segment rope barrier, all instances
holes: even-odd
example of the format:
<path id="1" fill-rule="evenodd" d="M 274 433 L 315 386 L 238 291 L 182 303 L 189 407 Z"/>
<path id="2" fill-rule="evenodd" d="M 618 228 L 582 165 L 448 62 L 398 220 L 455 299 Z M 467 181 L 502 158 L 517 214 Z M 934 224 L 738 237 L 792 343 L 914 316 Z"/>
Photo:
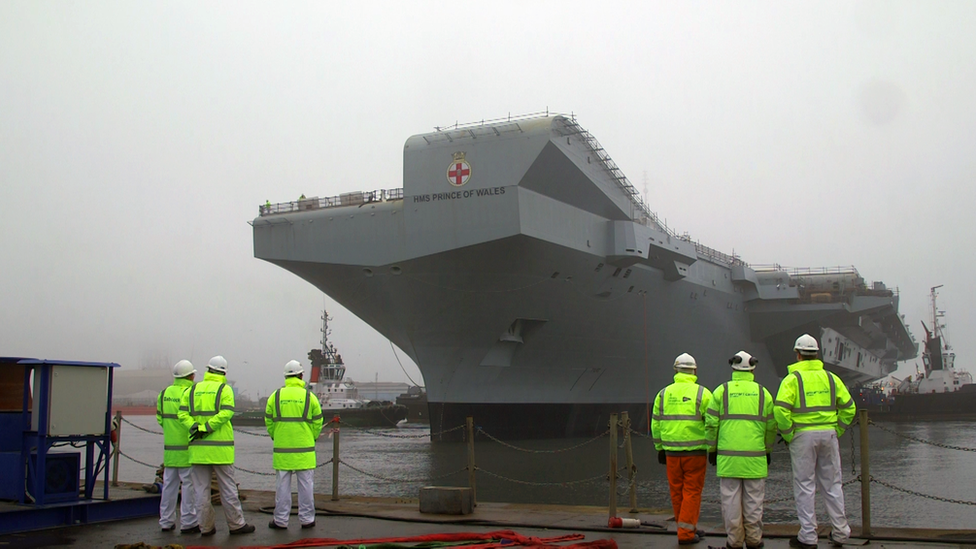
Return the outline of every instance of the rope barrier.
<path id="1" fill-rule="evenodd" d="M 653 439 L 653 436 L 648 434 L 643 433 L 633 429 L 634 428 L 630 428 L 629 431 L 633 434 L 637 435 L 637 436 L 649 439 Z"/>
<path id="2" fill-rule="evenodd" d="M 618 491 L 616 492 L 618 497 L 622 498 L 630 494 L 630 492 L 634 489 L 637 484 L 637 479 L 636 474 L 629 480 L 626 489 L 622 493 Z M 635 473 L 636 473 L 636 465 L 635 467 Z M 622 468 L 626 470 L 626 467 Z"/>
<path id="3" fill-rule="evenodd" d="M 456 427 L 441 431 L 437 433 L 430 433 L 431 438 L 432 437 L 437 436 L 441 436 L 448 433 L 462 429 L 463 429 L 467 426 L 463 424 L 456 426 Z"/>
<path id="4" fill-rule="evenodd" d="M 587 445 L 609 435 L 610 431 L 609 429 L 603 433 L 591 439 L 577 445 L 565 448 L 553 450 L 536 450 L 519 447 L 503 441 L 493 436 L 478 426 L 477 431 L 483 434 L 492 440 L 502 445 L 515 450 L 529 453 L 544 454 L 553 454 L 573 450 Z"/>
<path id="5" fill-rule="evenodd" d="M 237 428 L 234 428 L 234 432 L 237 433 L 244 434 L 256 437 L 267 437 L 271 436 L 266 432 L 262 433 L 257 433 Z"/>
<path id="6" fill-rule="evenodd" d="M 504 481 L 527 486 L 567 487 L 609 480 L 609 475 L 605 473 L 587 478 L 566 481 L 546 482 L 528 481 L 510 477 L 475 466 L 475 471 Z M 428 483 L 460 474 L 468 471 L 468 466 L 442 475 L 419 478 L 393 478 L 369 472 L 340 459 L 340 464 L 362 475 L 382 481 L 403 484 Z M 496 443 L 516 451 L 535 454 L 556 454 L 581 448 L 609 435 L 610 429 L 593 438 L 572 446 L 551 450 L 538 450 L 521 447 L 499 439 L 478 426 L 477 431 Z M 976 501 L 968 501 L 929 494 L 901 487 L 872 476 L 868 481 L 898 492 L 935 501 L 960 505 L 976 506 Z M 439 436 L 466 428 L 462 425 L 436 433 L 401 434 L 385 433 L 364 428 L 342 425 L 342 427 L 369 435 L 398 439 L 418 439 Z M 907 440 L 950 450 L 976 452 L 976 448 L 964 447 L 940 443 L 901 433 L 870 420 L 867 424 L 888 433 Z M 848 430 L 850 437 L 851 477 L 841 483 L 844 487 L 861 481 L 863 476 L 858 472 L 857 448 L 854 432 L 860 421 L 855 420 Z M 642 484 L 635 478 L 627 483 L 623 491 L 617 491 L 617 497 L 625 497 Z M 160 466 L 136 459 L 120 450 L 119 455 L 139 465 L 155 470 Z M 234 469 L 245 473 L 262 476 L 275 476 L 275 472 L 256 471 L 234 465 Z M 155 435 L 162 435 L 162 432 L 142 427 L 123 417 L 122 421 L 138 430 Z M 763 503 L 770 504 L 791 501 L 793 496 L 767 499 Z M 258 437 L 267 437 L 267 434 L 235 429 L 237 433 Z M 721 504 L 720 500 L 702 498 L 702 503 Z M 631 428 L 631 434 L 647 438 L 651 437 Z M 315 466 L 320 468 L 333 463 L 333 458 Z M 626 468 L 622 467 L 618 473 L 621 477 Z"/>
<path id="7" fill-rule="evenodd" d="M 120 450 L 118 453 L 122 456 L 138 464 L 151 468 L 155 470 L 159 468 L 159 465 L 155 465 L 144 462 L 136 459 L 126 454 Z"/>
<path id="8" fill-rule="evenodd" d="M 876 427 L 881 430 L 893 435 L 916 442 L 952 450 L 966 451 L 971 452 L 976 452 L 976 448 L 963 447 L 950 445 L 926 440 L 909 435 L 903 434 L 882 426 L 869 419 L 869 425 Z"/>
<path id="9" fill-rule="evenodd" d="M 152 434 L 159 435 L 163 435 L 164 433 L 160 431 L 156 431 L 144 428 L 130 421 L 123 416 L 121 419 L 125 423 L 139 430 Z"/>
<path id="10" fill-rule="evenodd" d="M 358 468 L 341 459 L 340 458 L 339 463 L 363 475 L 385 481 L 405 484 L 428 483 L 435 480 L 439 480 L 445 478 L 467 471 L 467 467 L 442 475 L 431 477 L 427 477 L 415 479 L 394 478 L 373 474 Z"/>
<path id="11" fill-rule="evenodd" d="M 944 497 L 927 494 L 899 487 L 876 478 L 872 475 L 870 478 L 870 482 L 876 483 L 896 491 L 932 500 L 963 505 L 976 506 L 976 502 L 970 501 L 953 499 Z"/>
<path id="12" fill-rule="evenodd" d="M 399 439 L 414 439 L 427 438 L 433 436 L 429 433 L 411 434 L 396 434 L 384 433 L 364 428 L 344 425 L 343 426 L 340 421 L 340 426 L 345 429 L 351 429 L 357 432 L 381 437 Z M 463 428 L 463 425 L 458 428 Z"/>

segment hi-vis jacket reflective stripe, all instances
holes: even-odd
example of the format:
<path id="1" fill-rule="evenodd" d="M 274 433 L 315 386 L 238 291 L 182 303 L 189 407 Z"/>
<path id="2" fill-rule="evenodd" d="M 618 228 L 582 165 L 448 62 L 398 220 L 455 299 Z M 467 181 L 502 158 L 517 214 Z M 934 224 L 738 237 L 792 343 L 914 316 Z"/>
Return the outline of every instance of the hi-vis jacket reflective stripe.
<path id="1" fill-rule="evenodd" d="M 824 370 L 821 360 L 808 360 L 798 362 L 788 367 L 789 374 L 782 381 L 775 399 L 774 413 L 780 433 L 788 443 L 797 432 L 812 430 L 836 430 L 838 436 L 842 435 L 855 416 L 856 406 L 847 388 L 837 376 Z"/>
<path id="2" fill-rule="evenodd" d="M 314 469 L 316 465 L 315 442 L 321 432 L 323 424 L 323 415 L 319 400 L 305 386 L 305 382 L 295 377 L 287 377 L 285 381 L 285 386 L 277 390 L 269 397 L 265 413 L 265 423 L 267 430 L 273 441 L 273 467 L 277 470 L 293 470 Z"/>
<path id="3" fill-rule="evenodd" d="M 157 402 L 156 420 L 163 429 L 164 439 L 164 458 L 163 465 L 167 467 L 190 467 L 188 444 L 188 429 L 178 421 L 178 413 L 183 393 L 194 384 L 190 379 L 174 379 L 173 384 L 160 393 Z"/>
<path id="4" fill-rule="evenodd" d="M 754 381 L 754 373 L 746 371 L 733 371 L 731 381 L 723 384 L 715 389 L 705 417 L 707 437 L 711 446 L 710 451 L 717 451 L 717 476 L 722 477 L 751 479 L 768 477 L 766 453 L 771 451 L 775 438 L 776 426 L 773 410 L 773 398 L 767 390 Z"/>
<path id="5" fill-rule="evenodd" d="M 191 464 L 206 464 L 229 465 L 234 463 L 234 439 L 231 419 L 235 412 L 235 403 L 232 389 L 226 385 L 226 376 L 207 371 L 202 382 L 196 384 L 184 393 L 178 414 L 180 422 L 189 429 L 194 424 L 199 425 L 199 430 L 208 434 L 189 444 Z"/>
<path id="6" fill-rule="evenodd" d="M 709 390 L 697 384 L 697 376 L 679 372 L 674 375 L 675 382 L 661 390 L 655 398 L 652 410 L 652 433 L 656 451 L 664 450 L 668 452 L 693 452 L 704 455 L 708 448 L 708 442 L 705 436 L 705 426 L 703 418 L 712 396 Z"/>

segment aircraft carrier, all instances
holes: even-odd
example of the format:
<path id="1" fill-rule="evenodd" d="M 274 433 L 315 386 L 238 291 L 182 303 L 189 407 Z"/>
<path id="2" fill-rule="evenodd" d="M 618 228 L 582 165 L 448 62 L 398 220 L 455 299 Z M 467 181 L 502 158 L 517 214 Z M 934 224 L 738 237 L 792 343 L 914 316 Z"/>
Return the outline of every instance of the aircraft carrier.
<path id="1" fill-rule="evenodd" d="M 898 294 L 880 282 L 866 283 L 855 268 L 799 269 L 753 265 L 700 244 L 666 226 L 649 208 L 596 139 L 571 116 L 546 114 L 450 127 L 408 138 L 404 146 L 403 187 L 262 205 L 253 223 L 254 257 L 279 265 L 317 287 L 401 348 L 421 368 L 428 396 L 432 439 L 457 440 L 467 415 L 486 432 L 503 439 L 595 436 L 607 430 L 609 414 L 628 410 L 636 430 L 647 431 L 648 406 L 659 389 L 672 381 L 674 356 L 686 351 L 697 357 L 700 383 L 712 388 L 729 379 L 728 358 L 742 348 L 760 359 L 756 378 L 773 392 L 793 359 L 792 343 L 803 332 L 819 338 L 826 366 L 850 384 L 878 379 L 896 368 L 896 362 L 916 357 L 918 347 L 898 311 Z"/>

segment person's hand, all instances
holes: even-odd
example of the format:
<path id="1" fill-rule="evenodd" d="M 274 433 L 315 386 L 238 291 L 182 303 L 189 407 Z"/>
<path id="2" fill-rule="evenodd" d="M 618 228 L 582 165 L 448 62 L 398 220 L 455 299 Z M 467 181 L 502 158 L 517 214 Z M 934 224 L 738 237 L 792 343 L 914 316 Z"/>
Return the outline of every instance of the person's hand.
<path id="1" fill-rule="evenodd" d="M 193 424 L 189 430 L 189 438 L 190 442 L 192 442 L 205 437 L 207 433 L 199 424 Z"/>
<path id="2" fill-rule="evenodd" d="M 767 465 L 770 465 L 771 463 L 771 453 L 767 453 L 766 455 L 766 459 Z"/>
<path id="3" fill-rule="evenodd" d="M 667 463 L 666 453 L 663 449 L 658 452 L 658 460 L 659 464 L 666 465 Z"/>
<path id="4" fill-rule="evenodd" d="M 708 457 L 708 462 L 713 466 L 717 466 L 717 452 L 709 452 Z"/>

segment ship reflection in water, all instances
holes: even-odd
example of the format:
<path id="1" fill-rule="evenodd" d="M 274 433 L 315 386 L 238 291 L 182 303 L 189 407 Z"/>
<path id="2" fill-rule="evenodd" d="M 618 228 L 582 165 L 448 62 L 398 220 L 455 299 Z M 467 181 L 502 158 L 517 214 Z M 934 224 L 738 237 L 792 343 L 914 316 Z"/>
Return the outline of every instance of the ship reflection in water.
<path id="1" fill-rule="evenodd" d="M 475 446 L 477 466 L 482 469 L 477 478 L 477 496 L 480 501 L 590 505 L 607 506 L 608 435 L 571 451 L 556 453 L 528 453 L 512 449 L 478 434 Z M 340 458 L 348 464 L 376 476 L 413 482 L 392 482 L 369 477 L 346 467 L 340 467 L 340 495 L 356 495 L 417 498 L 422 485 L 467 486 L 465 443 L 430 443 L 426 424 L 404 427 L 365 430 L 345 429 L 341 432 Z M 872 477 L 896 486 L 945 498 L 969 501 L 976 500 L 972 487 L 976 482 L 972 452 L 946 449 L 910 440 L 906 436 L 943 445 L 976 448 L 976 422 L 885 423 L 870 430 Z M 920 498 L 872 484 L 872 525 L 879 526 L 942 528 L 968 528 L 976 522 L 976 507 Z M 670 507 L 665 467 L 658 465 L 650 439 L 635 435 L 632 446 L 638 470 L 637 501 L 640 508 L 666 509 Z M 795 522 L 788 448 L 776 445 L 766 487 L 767 502 L 764 516 L 766 523 Z M 271 474 L 271 443 L 259 428 L 240 428 L 256 435 L 236 434 L 237 467 Z M 122 451 L 135 459 L 149 463 L 161 462 L 163 438 L 123 425 Z M 703 497 L 703 521 L 721 524 L 717 478 L 710 466 Z M 856 427 L 840 440 L 844 480 L 852 479 L 852 438 L 855 444 L 854 463 L 859 468 Z M 523 440 L 514 444 L 522 448 L 549 451 L 577 446 L 591 439 Z M 120 464 L 120 481 L 151 482 L 153 470 L 123 458 Z M 236 478 L 243 489 L 274 490 L 274 477 L 236 471 Z M 860 484 L 854 483 L 844 488 L 848 515 L 854 525 L 861 522 Z M 331 465 L 316 470 L 315 492 L 331 493 Z M 326 429 L 317 444 L 319 464 L 331 458 L 333 444 Z M 538 483 L 559 483 L 597 477 L 602 478 L 582 484 L 530 486 L 488 475 Z M 159 430 L 153 416 L 134 416 L 126 419 L 145 429 Z M 822 505 L 818 503 L 818 516 L 827 524 Z M 624 493 L 627 478 L 619 481 L 618 492 Z M 434 477 L 457 473 L 431 482 Z M 626 505 L 627 495 L 618 499 Z"/>

